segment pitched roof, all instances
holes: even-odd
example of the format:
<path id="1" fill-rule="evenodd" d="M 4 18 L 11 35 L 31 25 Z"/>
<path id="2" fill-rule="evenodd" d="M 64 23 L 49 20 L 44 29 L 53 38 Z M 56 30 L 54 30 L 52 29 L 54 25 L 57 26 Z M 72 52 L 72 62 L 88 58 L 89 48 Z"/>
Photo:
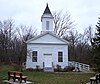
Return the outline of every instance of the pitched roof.
<path id="1" fill-rule="evenodd" d="M 47 5 L 43 14 L 51 14 L 51 12 L 48 6 L 48 2 Z"/>
<path id="2" fill-rule="evenodd" d="M 52 33 L 48 31 L 49 32 L 46 32 L 35 37 L 27 41 L 26 42 L 26 43 L 30 43 L 30 42 L 35 40 L 39 38 L 48 34 L 51 35 L 56 38 L 63 42 L 65 43 L 63 44 L 69 44 L 69 42 L 63 39 Z"/>

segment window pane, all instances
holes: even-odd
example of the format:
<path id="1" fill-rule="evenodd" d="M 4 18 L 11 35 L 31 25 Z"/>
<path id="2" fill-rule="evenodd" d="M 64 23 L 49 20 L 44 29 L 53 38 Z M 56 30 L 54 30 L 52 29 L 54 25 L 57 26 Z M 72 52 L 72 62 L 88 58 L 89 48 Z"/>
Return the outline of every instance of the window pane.
<path id="1" fill-rule="evenodd" d="M 37 56 L 37 51 L 33 51 L 33 56 Z"/>
<path id="2" fill-rule="evenodd" d="M 63 56 L 63 53 L 62 52 L 58 52 L 58 56 Z"/>
<path id="3" fill-rule="evenodd" d="M 35 62 L 37 62 L 37 57 L 33 57 L 32 61 Z"/>
<path id="4" fill-rule="evenodd" d="M 61 57 L 59 57 L 58 60 L 58 62 L 63 62 L 63 58 Z"/>
<path id="5" fill-rule="evenodd" d="M 33 51 L 32 54 L 32 60 L 33 62 L 37 62 L 37 51 Z"/>
<path id="6" fill-rule="evenodd" d="M 58 62 L 63 62 L 63 52 L 58 52 Z"/>
<path id="7" fill-rule="evenodd" d="M 46 29 L 49 30 L 49 21 L 46 21 Z"/>

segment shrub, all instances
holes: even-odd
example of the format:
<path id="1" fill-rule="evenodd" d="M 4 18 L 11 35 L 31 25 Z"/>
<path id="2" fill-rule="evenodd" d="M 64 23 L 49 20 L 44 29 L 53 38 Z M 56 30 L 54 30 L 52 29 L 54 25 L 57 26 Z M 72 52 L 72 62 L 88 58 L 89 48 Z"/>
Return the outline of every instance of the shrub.
<path id="1" fill-rule="evenodd" d="M 36 69 L 34 70 L 39 71 L 40 71 L 40 66 L 38 65 L 36 65 Z"/>
<path id="2" fill-rule="evenodd" d="M 62 71 L 62 69 L 60 65 L 56 65 L 57 68 L 54 70 L 59 72 Z"/>
<path id="3" fill-rule="evenodd" d="M 76 68 L 74 67 L 73 67 L 68 66 L 64 67 L 63 71 L 65 72 L 69 72 L 74 70 Z"/>
<path id="4" fill-rule="evenodd" d="M 30 71 L 34 71 L 34 69 L 32 68 L 27 68 L 26 70 Z"/>

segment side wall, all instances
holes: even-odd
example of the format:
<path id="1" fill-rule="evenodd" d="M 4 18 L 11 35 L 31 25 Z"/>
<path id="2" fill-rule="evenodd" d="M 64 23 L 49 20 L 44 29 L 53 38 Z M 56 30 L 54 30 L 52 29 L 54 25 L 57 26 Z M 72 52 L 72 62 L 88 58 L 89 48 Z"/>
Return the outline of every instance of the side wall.
<path id="1" fill-rule="evenodd" d="M 68 45 L 60 45 L 62 44 L 58 45 L 47 45 L 43 44 L 45 45 L 41 44 L 43 45 L 39 44 L 27 44 L 27 52 L 29 53 L 27 53 L 26 68 L 31 68 L 29 67 L 34 68 L 36 68 L 37 65 L 41 67 L 39 68 L 43 68 L 43 64 L 44 60 L 43 62 L 44 58 L 44 54 L 52 54 L 52 61 L 55 68 L 56 68 L 56 65 L 61 65 L 62 69 L 63 68 L 66 66 L 68 66 Z M 38 51 L 37 62 L 32 62 L 32 51 Z M 63 62 L 58 62 L 58 51 L 62 51 L 63 53 Z"/>

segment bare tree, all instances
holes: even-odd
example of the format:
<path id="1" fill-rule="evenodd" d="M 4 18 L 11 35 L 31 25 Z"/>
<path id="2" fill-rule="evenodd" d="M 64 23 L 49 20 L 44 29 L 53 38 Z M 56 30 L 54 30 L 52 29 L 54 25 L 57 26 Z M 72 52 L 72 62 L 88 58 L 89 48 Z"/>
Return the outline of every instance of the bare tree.
<path id="1" fill-rule="evenodd" d="M 77 59 L 76 54 L 76 47 L 80 38 L 81 38 L 80 34 L 76 31 L 70 31 L 68 36 L 64 37 L 64 39 L 68 40 L 70 42 L 69 49 L 69 60 L 71 60 L 76 61 L 76 57 Z"/>
<path id="2" fill-rule="evenodd" d="M 1 55 L 0 53 L 1 57 L 1 62 L 4 61 L 8 62 L 11 61 L 11 56 L 12 52 L 11 54 L 12 48 L 12 44 L 11 43 L 13 39 L 14 31 L 15 31 L 14 28 L 14 24 L 12 19 L 8 19 L 8 20 L 3 21 L 5 22 L 0 22 L 0 47 Z"/>
<path id="3" fill-rule="evenodd" d="M 32 29 L 32 27 L 21 26 L 16 28 L 14 25 L 15 25 L 12 19 L 8 19 L 8 20 L 3 21 L 5 22 L 0 22 L 0 63 L 4 62 L 5 63 L 16 63 L 21 65 L 23 61 L 24 62 L 26 59 L 26 55 L 27 51 L 26 48 L 26 44 L 25 42 L 29 39 L 33 38 L 36 34 L 36 31 Z M 17 28 L 17 32 L 16 30 Z"/>
<path id="4" fill-rule="evenodd" d="M 30 39 L 34 37 L 35 35 L 36 37 L 36 33 L 37 35 L 35 28 L 34 30 L 32 26 L 28 27 L 30 26 L 24 26 L 20 25 L 22 26 L 18 27 L 17 28 L 18 35 L 21 41 L 22 40 L 24 42 L 25 42 Z"/>
<path id="5" fill-rule="evenodd" d="M 93 36 L 93 29 L 91 25 L 89 27 L 85 29 L 87 32 L 88 43 L 91 44 L 91 43 Z"/>
<path id="6" fill-rule="evenodd" d="M 27 50 L 26 43 L 25 42 L 30 39 L 35 37 L 33 36 L 36 36 L 36 30 L 33 30 L 32 25 L 31 27 L 23 26 L 21 24 L 21 26 L 17 28 L 18 35 L 19 39 L 19 44 L 17 44 L 18 48 L 19 48 L 17 52 L 19 52 L 18 57 L 19 63 L 21 66 L 23 61 L 24 63 L 26 59 Z"/>
<path id="7" fill-rule="evenodd" d="M 91 54 L 92 56 L 91 51 L 91 45 L 90 44 L 92 36 L 92 28 L 90 25 L 89 27 L 85 29 L 83 34 L 81 34 L 81 38 L 79 40 L 76 51 L 77 53 L 76 52 L 77 56 L 77 60 L 84 63 L 88 63 L 89 64 L 91 60 Z"/>
<path id="8" fill-rule="evenodd" d="M 60 37 L 64 36 L 66 33 L 68 31 L 72 29 L 74 24 L 73 23 L 75 22 L 71 21 L 71 18 L 70 13 L 69 15 L 67 11 L 65 14 L 62 14 L 61 10 L 60 12 L 56 12 L 56 10 L 53 14 L 54 18 L 54 31 L 56 34 L 57 35 Z"/>
<path id="9" fill-rule="evenodd" d="M 73 30 L 69 32 L 69 34 L 65 37 L 64 38 L 64 39 L 69 41 L 70 42 L 69 49 L 69 60 L 83 62 L 81 63 L 86 63 L 90 64 L 92 59 L 91 57 L 92 57 L 91 51 L 91 47 L 90 43 L 92 36 L 92 28 L 90 25 L 89 27 L 85 29 L 83 34 L 78 33 L 77 31 L 73 31 Z"/>

